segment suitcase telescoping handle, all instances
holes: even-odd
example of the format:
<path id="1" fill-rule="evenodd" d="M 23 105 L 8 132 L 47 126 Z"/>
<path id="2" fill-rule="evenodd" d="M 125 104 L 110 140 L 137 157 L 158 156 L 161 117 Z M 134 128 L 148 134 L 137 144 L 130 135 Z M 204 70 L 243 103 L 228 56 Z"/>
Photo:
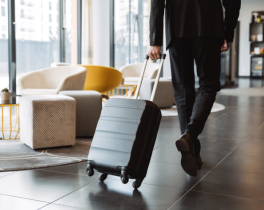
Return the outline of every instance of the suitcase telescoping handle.
<path id="1" fill-rule="evenodd" d="M 160 59 L 161 59 L 160 65 L 156 78 L 155 82 L 151 96 L 150 101 L 154 101 L 155 96 L 159 81 L 161 72 L 164 62 L 165 58 L 166 58 L 166 54 L 165 53 L 161 53 L 160 55 Z M 135 99 L 137 99 L 139 95 L 139 93 L 143 79 L 147 65 L 149 59 L 149 55 L 147 54 L 146 53 L 146 57 L 143 67 L 143 69 L 140 76 L 137 87 L 135 95 Z"/>

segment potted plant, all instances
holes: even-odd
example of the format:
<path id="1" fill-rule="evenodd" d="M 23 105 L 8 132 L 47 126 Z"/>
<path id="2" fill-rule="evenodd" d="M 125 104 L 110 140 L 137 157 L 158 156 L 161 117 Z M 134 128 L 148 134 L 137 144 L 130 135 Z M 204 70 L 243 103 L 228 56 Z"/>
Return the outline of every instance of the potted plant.
<path id="1" fill-rule="evenodd" d="M 1 103 L 4 104 L 9 104 L 10 102 L 10 98 L 11 94 L 7 88 L 3 88 L 5 89 L 2 89 L 1 94 Z"/>

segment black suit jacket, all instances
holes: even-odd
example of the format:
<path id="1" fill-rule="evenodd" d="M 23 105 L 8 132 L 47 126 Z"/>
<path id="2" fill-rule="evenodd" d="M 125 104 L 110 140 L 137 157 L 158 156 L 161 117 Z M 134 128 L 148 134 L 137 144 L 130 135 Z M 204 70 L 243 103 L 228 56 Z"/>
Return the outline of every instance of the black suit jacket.
<path id="1" fill-rule="evenodd" d="M 218 0 L 151 0 L 150 32 L 150 46 L 162 46 L 163 40 L 163 26 L 164 6 L 165 8 L 166 31 L 167 47 L 168 49 L 169 44 L 174 38 L 187 37 L 198 37 L 202 36 L 207 37 L 224 37 L 228 42 L 232 42 L 234 37 L 234 32 L 237 22 L 241 5 L 241 0 Z M 223 5 L 225 9 L 225 20 L 223 17 Z"/>

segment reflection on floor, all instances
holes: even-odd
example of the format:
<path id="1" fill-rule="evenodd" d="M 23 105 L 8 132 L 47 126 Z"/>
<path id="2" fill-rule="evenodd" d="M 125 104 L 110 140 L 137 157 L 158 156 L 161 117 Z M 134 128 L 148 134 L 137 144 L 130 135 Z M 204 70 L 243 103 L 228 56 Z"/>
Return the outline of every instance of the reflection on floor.
<path id="1" fill-rule="evenodd" d="M 223 112 L 214 113 L 210 115 L 204 131 L 200 138 L 202 145 L 202 157 L 204 161 L 203 166 L 199 169 L 198 176 L 194 178 L 185 174 L 180 165 L 180 155 L 176 150 L 174 141 L 180 135 L 178 119 L 174 117 L 163 118 L 148 173 L 139 191 L 132 190 L 132 181 L 124 186 L 117 177 L 109 176 L 104 183 L 99 183 L 96 172 L 95 177 L 89 178 L 85 175 L 86 163 L 82 163 L 42 169 L 5 173 L 0 173 L 0 198 L 1 210 L 25 209 L 30 210 L 40 209 L 47 210 L 76 210 L 80 209 L 99 210 L 122 210 L 138 209 L 161 210 L 187 210 L 191 209 L 200 210 L 262 210 L 264 205 L 264 166 L 263 162 L 264 154 L 264 97 L 233 96 L 219 95 L 215 101 L 227 107 Z"/>
<path id="2" fill-rule="evenodd" d="M 257 87 L 263 87 L 264 85 L 264 79 L 258 78 L 251 78 L 253 79 L 245 78 L 239 78 L 236 81 L 237 86 L 238 84 L 238 88 L 242 88 Z"/>

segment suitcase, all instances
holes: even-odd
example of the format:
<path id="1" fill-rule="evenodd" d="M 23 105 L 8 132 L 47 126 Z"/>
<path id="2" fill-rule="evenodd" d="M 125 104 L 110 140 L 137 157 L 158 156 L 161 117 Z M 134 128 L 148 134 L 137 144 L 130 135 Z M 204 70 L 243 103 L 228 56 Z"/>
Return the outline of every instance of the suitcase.
<path id="1" fill-rule="evenodd" d="M 88 176 L 94 176 L 94 169 L 103 174 L 99 175 L 99 179 L 102 183 L 106 179 L 108 174 L 120 176 L 122 183 L 126 184 L 131 179 L 136 179 L 132 185 L 136 189 L 140 187 L 142 182 L 146 175 L 149 164 L 152 154 L 161 119 L 161 112 L 157 105 L 153 103 L 159 80 L 163 64 L 167 54 L 161 54 L 161 60 L 160 65 L 150 101 L 144 100 L 137 100 L 142 82 L 147 63 L 149 59 L 148 54 L 146 57 L 141 75 L 139 80 L 134 99 L 126 99 L 114 98 L 107 101 L 99 119 L 91 146 L 88 157 L 86 172 Z"/>

